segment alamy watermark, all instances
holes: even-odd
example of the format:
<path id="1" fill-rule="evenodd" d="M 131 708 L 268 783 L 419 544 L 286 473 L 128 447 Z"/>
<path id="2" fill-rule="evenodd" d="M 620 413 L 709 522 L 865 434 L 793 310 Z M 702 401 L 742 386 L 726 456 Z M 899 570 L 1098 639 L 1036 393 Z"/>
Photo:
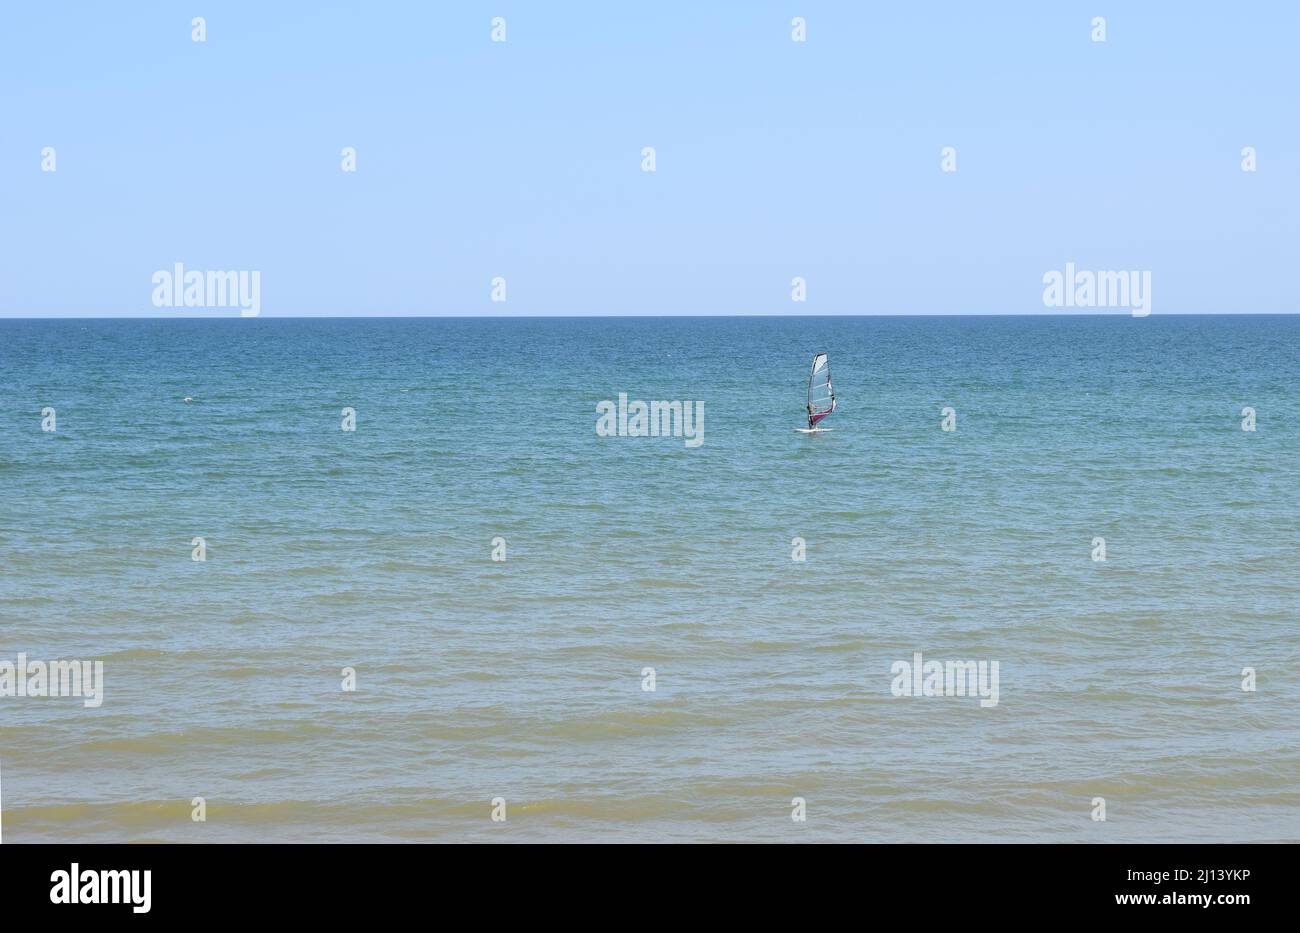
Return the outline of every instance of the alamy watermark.
<path id="1" fill-rule="evenodd" d="M 38 660 L 29 661 L 26 653 L 19 653 L 14 661 L 0 658 L 0 697 L 82 697 L 84 707 L 97 709 L 103 702 L 104 678 L 102 661 L 61 660 L 49 662 Z"/>
<path id="2" fill-rule="evenodd" d="M 617 401 L 603 400 L 596 404 L 597 419 L 595 425 L 596 435 L 603 437 L 684 437 L 684 447 L 697 448 L 704 442 L 704 401 L 628 401 L 627 392 L 620 392 Z"/>
<path id="3" fill-rule="evenodd" d="M 1045 306 L 1059 308 L 1129 308 L 1134 317 L 1145 317 L 1151 313 L 1151 271 L 1077 271 L 1073 262 L 1067 262 L 1064 271 L 1051 270 L 1044 274 L 1042 281 L 1044 285 L 1043 302 Z"/>
<path id="4" fill-rule="evenodd" d="M 183 264 L 177 261 L 172 270 L 157 270 L 151 280 L 155 287 L 152 294 L 152 302 L 155 307 L 184 308 L 211 308 L 238 307 L 242 317 L 257 317 L 260 313 L 260 271 L 185 271 Z"/>
<path id="5" fill-rule="evenodd" d="M 68 870 L 55 870 L 50 877 L 52 884 L 49 897 L 52 904 L 128 904 L 136 914 L 150 913 L 151 905 L 151 869 L 104 870 L 82 869 L 78 862 L 72 862 Z"/>
<path id="6" fill-rule="evenodd" d="M 933 696 L 959 697 L 980 696 L 979 705 L 983 708 L 997 707 L 999 700 L 999 661 L 950 660 L 946 661 L 924 660 L 920 651 L 913 653 L 912 661 L 900 660 L 893 662 L 890 670 L 894 677 L 890 688 L 894 697 Z"/>

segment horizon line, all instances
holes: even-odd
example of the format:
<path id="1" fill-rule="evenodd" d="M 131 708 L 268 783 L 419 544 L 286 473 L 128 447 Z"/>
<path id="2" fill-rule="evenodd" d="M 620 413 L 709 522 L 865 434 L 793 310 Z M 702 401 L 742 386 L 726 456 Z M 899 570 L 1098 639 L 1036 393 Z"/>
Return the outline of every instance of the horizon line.
<path id="1" fill-rule="evenodd" d="M 676 319 L 736 319 L 769 318 L 774 319 L 851 318 L 1128 318 L 1136 317 L 1128 309 L 1102 312 L 1054 313 L 1050 312 L 898 313 L 836 313 L 650 314 L 382 314 L 368 315 L 346 314 L 261 314 L 249 317 L 233 314 L 206 313 L 98 315 L 77 316 L 57 315 L 25 316 L 0 316 L 0 323 L 8 321 L 73 321 L 148 320 L 223 321 L 267 319 L 274 320 L 401 320 L 406 319 L 489 320 L 565 320 Z M 1196 312 L 1150 313 L 1141 317 L 1284 317 L 1300 315 L 1299 311 L 1226 312 Z"/>

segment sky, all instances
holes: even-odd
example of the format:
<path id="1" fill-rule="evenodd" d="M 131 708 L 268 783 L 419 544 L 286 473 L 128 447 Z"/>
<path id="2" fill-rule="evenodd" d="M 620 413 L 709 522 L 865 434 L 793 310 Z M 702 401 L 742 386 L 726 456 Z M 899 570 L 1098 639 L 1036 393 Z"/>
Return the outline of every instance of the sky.
<path id="1" fill-rule="evenodd" d="M 1046 314 L 1044 275 L 1072 263 L 1077 269 L 1149 271 L 1152 314 L 1300 312 L 1300 2 L 1037 1 L 1033 2 L 682 2 L 620 4 L 563 2 L 52 2 L 7 4 L 0 22 L 0 317 L 238 315 L 238 310 L 155 307 L 157 270 L 257 270 L 263 315 Z M 492 42 L 493 17 L 505 18 L 506 42 Z M 343 147 L 356 149 L 356 172 L 342 171 Z M 1241 171 L 1245 146 L 1256 150 L 1257 171 Z M 193 17 L 205 18 L 206 42 L 192 41 Z M 943 147 L 956 149 L 956 172 L 942 170 Z M 806 21 L 806 42 L 792 41 L 793 18 Z M 1106 41 L 1092 41 L 1096 16 L 1105 17 Z M 643 148 L 655 148 L 655 171 L 643 171 Z M 806 301 L 792 301 L 794 278 L 804 279 Z M 492 301 L 495 277 L 505 279 L 505 301 Z M 46 147 L 55 149 L 55 171 L 42 171 Z"/>

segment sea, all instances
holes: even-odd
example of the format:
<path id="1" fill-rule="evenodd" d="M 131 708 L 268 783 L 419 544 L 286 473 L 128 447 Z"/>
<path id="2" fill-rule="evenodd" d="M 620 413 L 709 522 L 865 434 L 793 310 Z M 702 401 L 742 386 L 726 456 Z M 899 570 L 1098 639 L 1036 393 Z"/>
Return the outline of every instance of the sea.
<path id="1" fill-rule="evenodd" d="M 4 842 L 1297 842 L 1300 831 L 1300 316 L 1097 316 L 81 319 L 0 321 L 0 828 Z M 692 402 L 700 439 L 597 431 L 600 408 L 625 400 Z M 102 662 L 99 699 L 39 694 L 31 663 Z M 809 366 L 816 351 L 828 352 L 838 406 L 822 433 L 803 435 Z"/>

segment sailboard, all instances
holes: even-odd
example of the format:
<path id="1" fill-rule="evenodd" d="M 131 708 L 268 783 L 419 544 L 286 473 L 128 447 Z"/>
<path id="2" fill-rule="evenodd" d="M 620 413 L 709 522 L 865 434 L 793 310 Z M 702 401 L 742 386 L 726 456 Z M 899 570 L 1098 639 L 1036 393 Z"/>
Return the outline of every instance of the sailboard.
<path id="1" fill-rule="evenodd" d="M 832 430 L 819 424 L 836 409 L 836 398 L 832 385 L 828 354 L 823 352 L 814 354 L 808 384 L 807 411 L 808 427 L 794 429 L 802 433 L 817 433 Z"/>

